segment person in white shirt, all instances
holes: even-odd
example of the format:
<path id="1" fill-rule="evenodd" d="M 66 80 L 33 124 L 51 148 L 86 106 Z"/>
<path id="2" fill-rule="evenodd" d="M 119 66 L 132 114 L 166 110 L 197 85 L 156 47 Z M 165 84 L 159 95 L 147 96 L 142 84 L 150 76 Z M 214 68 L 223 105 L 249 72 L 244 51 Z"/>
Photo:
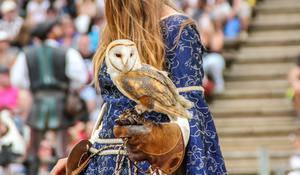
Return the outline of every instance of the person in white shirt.
<path id="1" fill-rule="evenodd" d="M 35 25 L 44 21 L 47 19 L 47 10 L 48 10 L 50 6 L 50 2 L 47 0 L 30 0 L 28 4 L 26 9 L 27 13 L 27 18 L 28 22 L 32 25 Z"/>
<path id="2" fill-rule="evenodd" d="M 290 170 L 288 174 L 289 175 L 300 175 L 300 131 L 298 128 L 293 134 L 293 148 L 294 146 L 293 154 L 290 156 L 289 160 Z"/>
<path id="3" fill-rule="evenodd" d="M 18 17 L 17 4 L 12 0 L 6 0 L 1 3 L 1 5 L 0 10 L 2 15 L 2 19 L 0 19 L 0 31 L 3 31 L 7 33 L 8 35 L 9 41 L 14 41 L 18 35 L 20 30 L 22 26 L 24 21 L 23 20 L 19 15 Z"/>

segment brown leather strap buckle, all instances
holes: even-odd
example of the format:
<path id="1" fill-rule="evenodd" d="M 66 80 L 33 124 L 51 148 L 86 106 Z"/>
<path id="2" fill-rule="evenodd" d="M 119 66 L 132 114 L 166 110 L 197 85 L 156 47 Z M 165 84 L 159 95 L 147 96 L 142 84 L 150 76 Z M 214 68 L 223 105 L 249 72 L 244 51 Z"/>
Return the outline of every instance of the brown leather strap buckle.
<path id="1" fill-rule="evenodd" d="M 89 152 L 89 150 L 92 145 L 90 141 L 88 140 L 82 140 L 74 146 L 69 155 L 67 160 L 66 171 L 66 175 L 76 175 L 83 171 L 88 164 L 92 156 Z"/>

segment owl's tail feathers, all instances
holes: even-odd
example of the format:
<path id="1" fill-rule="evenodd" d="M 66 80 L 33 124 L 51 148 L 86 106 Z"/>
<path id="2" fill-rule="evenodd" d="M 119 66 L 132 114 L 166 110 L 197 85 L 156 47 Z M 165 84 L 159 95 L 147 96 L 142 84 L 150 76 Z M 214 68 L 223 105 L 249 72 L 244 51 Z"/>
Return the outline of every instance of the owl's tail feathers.
<path id="1" fill-rule="evenodd" d="M 155 103 L 155 105 L 154 109 L 157 109 L 157 111 L 168 115 L 170 117 L 177 118 L 175 117 L 180 117 L 184 118 L 191 119 L 192 117 L 191 113 L 180 104 L 176 105 L 178 106 L 167 107 L 160 104 Z"/>
<path id="2" fill-rule="evenodd" d="M 178 98 L 179 102 L 182 106 L 183 108 L 188 109 L 192 108 L 194 106 L 193 102 L 190 101 L 184 98 L 183 96 L 179 95 Z"/>

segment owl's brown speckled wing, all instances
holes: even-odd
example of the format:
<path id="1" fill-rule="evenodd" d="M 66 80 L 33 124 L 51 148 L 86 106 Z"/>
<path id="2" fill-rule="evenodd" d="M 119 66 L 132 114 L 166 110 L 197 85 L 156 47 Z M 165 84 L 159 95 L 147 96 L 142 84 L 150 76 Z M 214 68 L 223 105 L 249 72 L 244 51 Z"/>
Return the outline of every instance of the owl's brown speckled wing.
<path id="1" fill-rule="evenodd" d="M 149 74 L 153 76 L 153 78 L 157 78 L 156 77 L 165 85 L 168 86 L 169 90 L 170 90 L 176 98 L 178 95 L 178 91 L 177 93 L 176 87 L 169 77 L 168 78 L 167 72 L 163 71 L 160 71 L 153 67 L 149 65 L 145 64 L 144 63 L 141 70 L 148 73 Z"/>
<path id="2" fill-rule="evenodd" d="M 143 64 L 142 68 L 138 70 L 131 71 L 127 73 L 120 74 L 115 80 L 115 84 L 122 93 L 126 96 L 140 105 L 151 111 L 151 110 L 162 113 L 166 114 L 171 117 L 176 117 L 191 118 L 191 114 L 186 110 L 192 107 L 191 102 L 187 100 L 183 97 L 179 95 L 175 86 L 169 77 L 168 77 L 166 72 L 160 71 L 153 67 L 149 65 Z"/>
<path id="3" fill-rule="evenodd" d="M 176 98 L 173 93 L 166 84 L 163 78 L 160 76 L 153 75 L 151 72 L 142 70 L 135 70 L 137 71 L 132 71 L 125 74 L 121 74 L 115 81 L 116 85 L 121 92 L 126 96 L 138 103 L 142 103 L 145 106 L 152 107 L 155 101 L 160 103 L 167 107 L 176 106 Z"/>

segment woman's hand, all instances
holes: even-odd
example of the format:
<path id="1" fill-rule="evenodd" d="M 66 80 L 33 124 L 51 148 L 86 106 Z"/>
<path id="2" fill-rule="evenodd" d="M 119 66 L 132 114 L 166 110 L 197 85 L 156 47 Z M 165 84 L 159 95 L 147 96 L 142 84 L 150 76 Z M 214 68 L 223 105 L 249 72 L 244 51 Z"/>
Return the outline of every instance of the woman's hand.
<path id="1" fill-rule="evenodd" d="M 67 158 L 62 158 L 64 159 L 59 159 L 55 166 L 54 167 L 51 172 L 51 175 L 64 175 L 66 174 L 66 170 Z"/>
<path id="2" fill-rule="evenodd" d="M 159 169 L 165 173 L 168 174 L 175 172 L 180 165 L 184 157 L 184 144 L 180 128 L 177 124 L 173 123 L 163 123 L 159 124 L 150 122 L 149 121 L 143 122 L 145 124 L 139 125 L 132 125 L 129 123 L 136 123 L 134 118 L 130 116 L 125 119 L 121 118 L 121 121 L 117 121 L 114 127 L 114 133 L 115 137 L 120 138 L 127 140 L 126 145 L 127 150 L 129 159 L 133 161 L 140 161 L 147 160 L 151 164 L 154 169 Z"/>

